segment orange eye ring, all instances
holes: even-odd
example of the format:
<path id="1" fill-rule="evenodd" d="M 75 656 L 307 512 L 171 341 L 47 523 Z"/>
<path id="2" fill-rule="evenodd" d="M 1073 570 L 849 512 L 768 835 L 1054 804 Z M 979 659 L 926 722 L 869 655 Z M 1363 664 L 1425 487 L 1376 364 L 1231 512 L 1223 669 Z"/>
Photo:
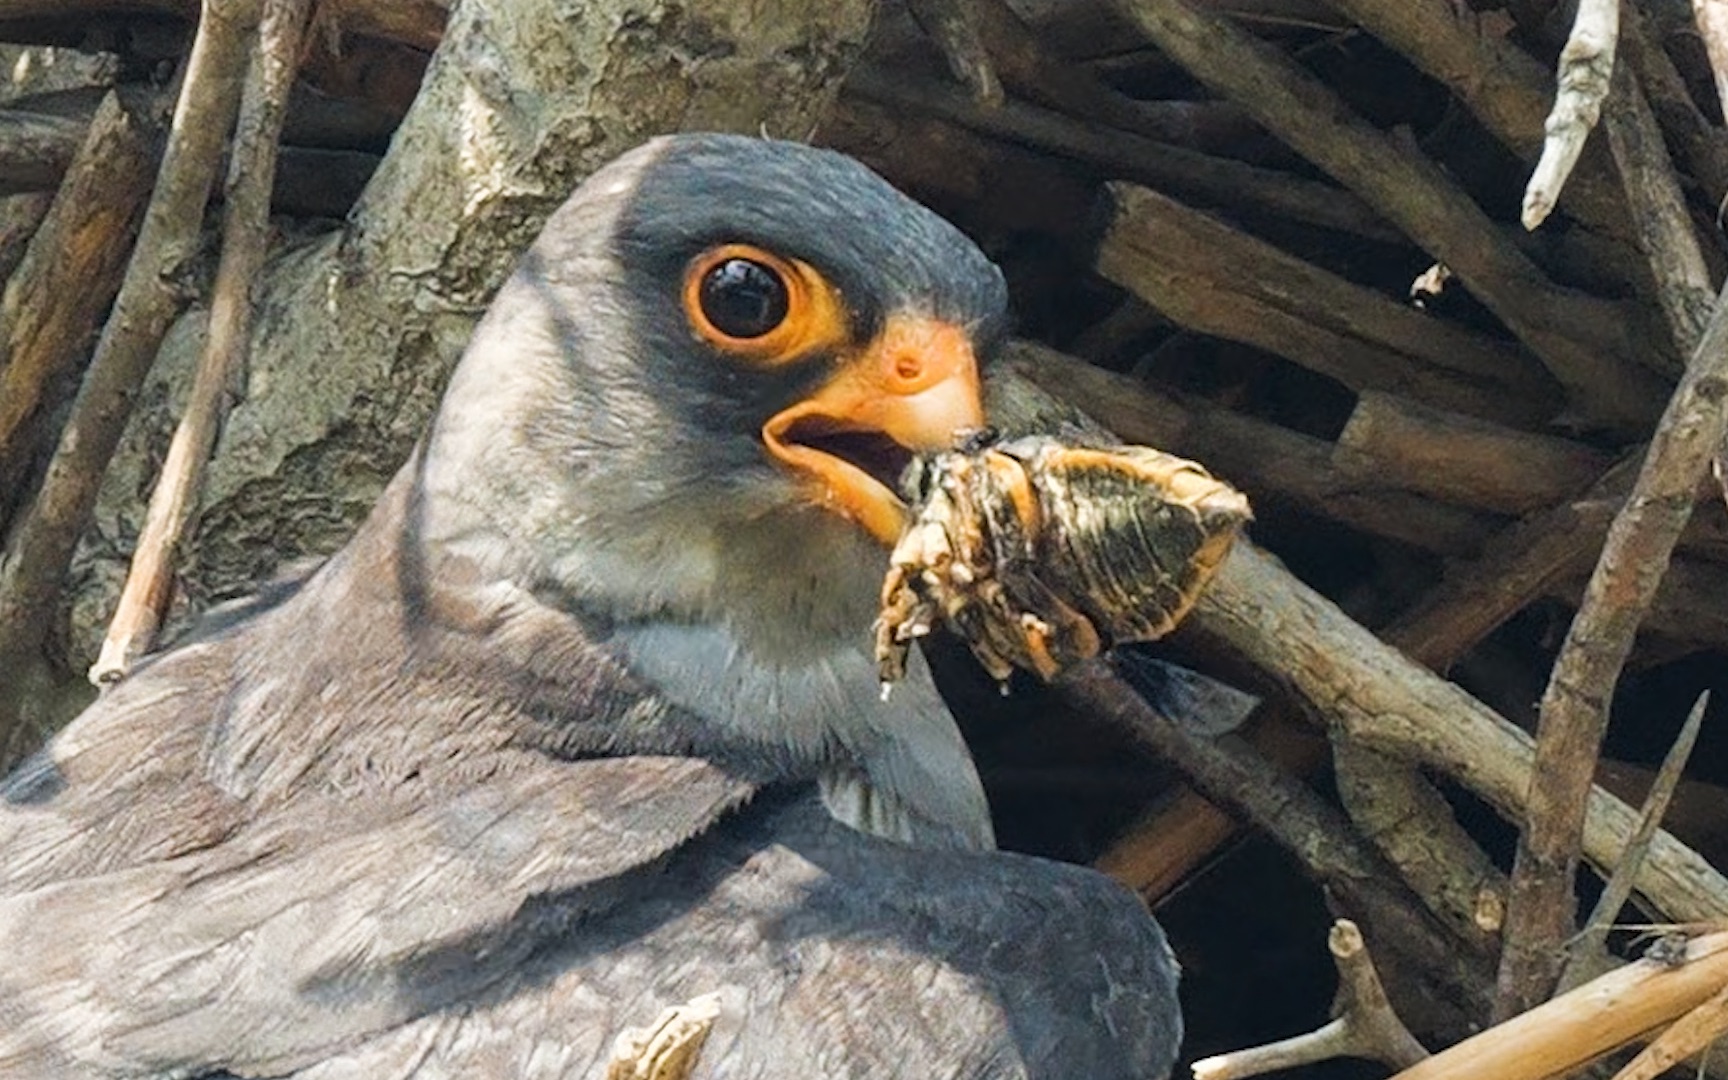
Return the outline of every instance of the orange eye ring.
<path id="1" fill-rule="evenodd" d="M 682 298 L 685 313 L 695 337 L 726 352 L 758 363 L 777 364 L 796 360 L 822 348 L 838 346 L 846 339 L 846 318 L 839 294 L 814 268 L 799 260 L 785 258 L 753 245 L 733 243 L 712 248 L 693 259 L 685 273 Z M 726 290 L 750 290 L 740 303 L 747 316 L 740 320 L 721 310 Z M 751 324 L 759 320 L 765 329 L 755 334 L 729 333 L 720 322 Z M 776 284 L 782 295 L 774 296 L 771 290 Z"/>

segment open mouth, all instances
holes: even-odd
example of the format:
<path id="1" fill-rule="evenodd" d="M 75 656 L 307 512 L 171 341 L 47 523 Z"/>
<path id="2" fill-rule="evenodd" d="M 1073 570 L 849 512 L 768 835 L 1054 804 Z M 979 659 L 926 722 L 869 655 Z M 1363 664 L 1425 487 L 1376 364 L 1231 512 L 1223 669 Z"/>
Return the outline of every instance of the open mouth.
<path id="1" fill-rule="evenodd" d="M 882 432 L 840 429 L 830 418 L 812 416 L 799 420 L 780 436 L 785 442 L 800 445 L 851 467 L 887 490 L 890 496 L 898 498 L 904 473 L 913 460 L 913 452 Z"/>

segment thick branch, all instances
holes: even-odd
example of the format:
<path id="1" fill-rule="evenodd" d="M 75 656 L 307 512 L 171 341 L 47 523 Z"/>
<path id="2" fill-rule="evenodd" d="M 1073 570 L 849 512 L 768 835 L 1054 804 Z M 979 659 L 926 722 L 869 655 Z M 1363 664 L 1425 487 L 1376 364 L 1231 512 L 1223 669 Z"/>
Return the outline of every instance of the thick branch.
<path id="1" fill-rule="evenodd" d="M 1151 445 L 1207 463 L 1207 467 L 1244 489 L 1251 498 L 1280 497 L 1306 512 L 1423 548 L 1450 554 L 1471 553 L 1502 519 L 1476 514 L 1392 488 L 1369 487 L 1338 469 L 1332 459 L 1332 444 L 1201 400 L 1183 398 L 1029 343 L 1019 343 L 1014 357 L 1005 364 L 1083 411 L 1128 441 Z"/>
<path id="2" fill-rule="evenodd" d="M 131 240 L 148 196 L 154 140 L 146 122 L 128 113 L 115 95 L 106 95 L 64 182 L 8 284 L 0 308 L 1 349 L 0 360 L 0 487 L 17 493 L 25 481 L 24 460 L 37 440 L 40 417 L 53 407 L 52 387 L 69 380 L 84 352 L 85 342 L 118 290 Z"/>
<path id="3" fill-rule="evenodd" d="M 1613 79 L 1613 92 L 1605 107 L 1604 127 L 1627 191 L 1627 201 L 1639 246 L 1649 262 L 1656 289 L 1678 357 L 1691 355 L 1703 333 L 1715 300 L 1715 289 L 1661 131 L 1629 64 L 1619 64 Z"/>
<path id="4" fill-rule="evenodd" d="M 1348 474 L 1365 483 L 1376 481 L 1456 504 L 1511 514 L 1521 514 L 1557 504 L 1587 487 L 1610 463 L 1604 454 L 1576 441 L 1510 429 L 1470 416 L 1421 407 L 1389 394 L 1364 390 L 1337 441 L 1336 462 Z"/>
<path id="5" fill-rule="evenodd" d="M 1238 543 L 1184 626 L 1220 642 L 1360 743 L 1437 768 L 1483 797 L 1513 821 L 1521 818 L 1533 775 L 1534 756 L 1530 737 L 1457 687 L 1414 664 L 1383 643 L 1250 544 Z M 1728 915 L 1728 880 L 1665 832 L 1654 841 L 1650 860 L 1637 879 L 1637 890 L 1671 919 L 1706 919 Z M 1621 858 L 1637 815 L 1623 803 L 1597 788 L 1586 799 L 1585 852 L 1596 867 L 1610 868 Z"/>

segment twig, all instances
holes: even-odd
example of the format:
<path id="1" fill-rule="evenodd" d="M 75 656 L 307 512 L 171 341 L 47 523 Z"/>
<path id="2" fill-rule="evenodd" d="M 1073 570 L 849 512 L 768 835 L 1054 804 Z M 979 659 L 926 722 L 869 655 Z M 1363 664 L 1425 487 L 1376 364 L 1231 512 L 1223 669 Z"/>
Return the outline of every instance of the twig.
<path id="1" fill-rule="evenodd" d="M 1613 93 L 1604 106 L 1604 128 L 1627 191 L 1627 202 L 1640 247 L 1650 265 L 1656 292 L 1679 357 L 1690 356 L 1703 333 L 1715 300 L 1715 289 L 1661 131 L 1629 63 L 1621 63 L 1613 76 Z"/>
<path id="2" fill-rule="evenodd" d="M 1597 122 L 1610 85 L 1619 30 L 1619 0 L 1580 0 L 1572 31 L 1560 55 L 1556 99 L 1545 125 L 1547 137 L 1541 155 L 1526 189 L 1521 216 L 1525 229 L 1534 230 L 1551 213 L 1592 129 Z"/>
<path id="3" fill-rule="evenodd" d="M 1369 1058 L 1396 1069 L 1408 1067 L 1430 1056 L 1391 1007 L 1359 928 L 1349 919 L 1336 920 L 1328 935 L 1328 946 L 1338 972 L 1339 979 L 1334 1021 L 1313 1032 L 1269 1045 L 1218 1055 L 1195 1062 L 1192 1067 L 1194 1080 L 1233 1080 L 1338 1057 Z"/>
<path id="4" fill-rule="evenodd" d="M 1639 369 L 1622 317 L 1611 315 L 1609 307 L 1553 285 L 1490 221 L 1480 207 L 1421 154 L 1357 116 L 1332 91 L 1280 51 L 1241 30 L 1220 13 L 1184 0 L 1115 0 L 1117 6 L 1168 55 L 1212 89 L 1228 98 L 1310 161 L 1353 190 L 1459 276 L 1472 291 L 1543 362 L 1568 391 L 1577 410 L 1596 423 L 1624 430 L 1642 430 L 1662 406 L 1663 386 L 1653 373 Z"/>
<path id="5" fill-rule="evenodd" d="M 1330 0 L 1330 4 L 1450 89 L 1488 131 L 1525 161 L 1535 161 L 1543 145 L 1543 121 L 1549 109 L 1549 77 L 1540 62 L 1503 35 L 1493 33 L 1478 25 L 1478 16 L 1467 7 L 1444 0 Z M 1624 234 L 1623 208 L 1605 169 L 1590 170 L 1587 158 L 1586 170 L 1566 185 L 1564 206 L 1588 226 L 1611 236 Z"/>
<path id="6" fill-rule="evenodd" d="M 262 269 L 268 241 L 268 220 L 280 132 L 312 0 L 266 0 L 243 90 L 229 172 L 221 257 L 213 291 L 208 336 L 183 416 L 172 438 L 134 555 L 128 579 L 90 679 L 99 686 L 123 677 L 135 659 L 152 646 L 171 595 L 175 551 L 199 498 L 204 473 L 220 421 L 221 401 L 248 342 L 252 316 L 251 290 Z"/>
<path id="7" fill-rule="evenodd" d="M 1531 1006 L 1551 992 L 1561 964 L 1560 944 L 1572 934 L 1576 912 L 1573 891 L 1585 797 L 1590 788 L 1615 683 L 1694 504 L 1695 493 L 1728 427 L 1728 309 L 1719 297 L 1716 310 L 1657 429 L 1631 494 L 1611 526 L 1601 557 L 1557 659 L 1542 704 L 1530 801 L 1515 862 L 1496 1015 L 1504 1018 Z"/>
<path id="8" fill-rule="evenodd" d="M 0 308 L 0 448 L 0 487 L 17 492 L 26 478 L 23 464 L 36 440 L 42 416 L 54 407 L 49 388 L 71 375 L 94 326 L 118 290 L 127 252 L 148 196 L 154 135 L 147 120 L 129 113 L 115 94 L 105 95 L 61 186 L 7 287 Z"/>
<path id="9" fill-rule="evenodd" d="M 1704 1049 L 1728 1033 L 1728 981 L 1720 990 L 1674 1023 L 1669 1029 L 1653 1040 L 1630 1062 L 1614 1076 L 1613 1080 L 1652 1080 L 1660 1074 Z"/>
<path id="10" fill-rule="evenodd" d="M 223 142 L 233 123 L 248 38 L 257 15 L 256 0 L 208 0 L 193 45 L 157 183 L 112 314 L 103 331 L 56 452 L 32 506 L 14 536 L 10 562 L 0 580 L 0 665 L 39 649 L 75 545 L 94 504 L 100 481 L 134 404 L 138 387 L 170 322 L 184 301 L 180 283 L 197 251 L 199 229 Z"/>
<path id="11" fill-rule="evenodd" d="M 1629 964 L 1441 1052 L 1396 1075 L 1392 1080 L 1544 1080 L 1561 1075 L 1701 1005 L 1728 982 L 1728 934 L 1728 930 L 1699 937 L 1688 944 L 1683 962 L 1676 966 L 1645 959 Z"/>
<path id="12" fill-rule="evenodd" d="M 1637 827 L 1582 930 L 1569 946 L 1569 955 L 1559 981 L 1561 990 L 1569 990 L 1585 981 L 1584 971 L 1601 952 L 1609 928 L 1632 894 L 1633 882 L 1649 852 L 1650 844 L 1666 815 L 1669 804 L 1679 784 L 1696 741 L 1709 700 L 1709 692 L 1705 691 L 1699 697 L 1666 755 L 1640 809 Z"/>

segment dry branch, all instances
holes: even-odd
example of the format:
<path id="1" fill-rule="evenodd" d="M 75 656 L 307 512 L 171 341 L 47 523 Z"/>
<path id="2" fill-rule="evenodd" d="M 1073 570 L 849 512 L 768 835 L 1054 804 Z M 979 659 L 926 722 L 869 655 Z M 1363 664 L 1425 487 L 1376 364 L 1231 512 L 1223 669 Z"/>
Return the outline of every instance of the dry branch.
<path id="1" fill-rule="evenodd" d="M 1580 0 L 1572 31 L 1560 55 L 1555 103 L 1544 126 L 1547 135 L 1541 155 L 1526 189 L 1521 216 L 1525 228 L 1533 230 L 1551 213 L 1581 153 L 1590 130 L 1596 125 L 1610 86 L 1619 31 L 1620 0 Z"/>
<path id="2" fill-rule="evenodd" d="M 91 681 L 102 685 L 125 676 L 134 661 L 153 645 L 171 597 L 175 554 L 200 495 L 205 468 L 220 422 L 221 404 L 247 345 L 252 319 L 252 289 L 262 269 L 268 244 L 270 201 L 276 167 L 278 141 L 312 0 L 263 0 L 263 13 L 242 93 L 228 178 L 221 256 L 213 290 L 208 336 L 183 417 L 174 434 L 135 551 L 129 576 L 100 656 L 90 673 Z"/>
<path id="3" fill-rule="evenodd" d="M 1636 1057 L 1614 1076 L 1613 1080 L 1652 1080 L 1660 1074 L 1705 1049 L 1728 1033 L 1728 980 L 1723 987 L 1708 999 L 1677 1020 L 1671 1027 L 1649 1043 Z"/>
<path id="4" fill-rule="evenodd" d="M 1647 856 L 1650 843 L 1666 817 L 1669 804 L 1677 790 L 1698 735 L 1709 699 L 1707 690 L 1695 703 L 1664 760 L 1640 807 L 1638 825 L 1624 856 L 1613 872 L 1579 934 L 1568 945 L 1568 957 L 1558 984 L 1561 990 L 1569 990 L 1585 981 L 1585 973 L 1602 954 L 1604 941 L 1611 924 L 1632 895 L 1632 883 Z"/>
<path id="5" fill-rule="evenodd" d="M 1219 1055 L 1193 1063 L 1192 1070 L 1195 1080 L 1232 1080 L 1340 1057 L 1369 1058 L 1395 1068 L 1405 1068 L 1430 1056 L 1391 1008 L 1359 928 L 1346 918 L 1335 922 L 1328 935 L 1328 947 L 1338 971 L 1339 989 L 1334 1009 L 1336 1019 L 1318 1030 L 1273 1044 Z"/>
<path id="6" fill-rule="evenodd" d="M 114 94 L 104 98 L 63 183 L 0 299 L 0 449 L 0 487 L 21 498 L 27 470 L 24 462 L 39 437 L 37 421 L 53 407 L 54 386 L 70 381 L 90 335 L 119 288 L 127 254 L 149 191 L 154 135 L 147 119 L 129 113 Z M 7 499 L 0 501 L 0 522 L 5 518 Z"/>
<path id="7" fill-rule="evenodd" d="M 1543 1080 L 1562 1075 L 1649 1032 L 1704 1003 L 1728 981 L 1728 932 L 1716 932 L 1690 941 L 1679 967 L 1646 959 L 1628 965 L 1453 1046 L 1396 1075 L 1392 1080 Z"/>
<path id="8" fill-rule="evenodd" d="M 1199 332 L 1254 345 L 1336 380 L 1356 391 L 1377 390 L 1413 398 L 1439 407 L 1524 424 L 1544 421 L 1559 409 L 1557 389 L 1543 370 L 1515 348 L 1437 320 L 1394 300 L 1318 268 L 1159 193 L 1120 182 L 1109 186 L 1113 209 L 1097 246 L 1098 272 L 1129 289 L 1173 321 Z"/>
<path id="9" fill-rule="evenodd" d="M 208 0 L 193 45 L 154 192 L 110 318 L 102 334 L 56 452 L 35 499 L 13 539 L 12 558 L 0 579 L 0 664 L 26 664 L 42 643 L 76 543 L 94 506 L 100 481 L 136 399 L 136 392 L 171 321 L 183 303 L 181 283 L 197 250 L 202 217 L 224 140 L 232 125 L 250 35 L 257 18 L 256 0 Z"/>
<path id="10" fill-rule="evenodd" d="M 1699 33 L 1706 47 L 1715 84 L 1724 114 L 1728 116 L 1728 0 L 1692 0 L 1692 5 Z"/>
<path id="11" fill-rule="evenodd" d="M 1331 0 L 1332 5 L 1446 86 L 1497 139 L 1527 161 L 1533 162 L 1542 150 L 1544 121 L 1550 108 L 1551 80 L 1539 62 L 1503 36 L 1489 31 L 1471 8 L 1441 0 Z M 1616 191 L 1601 170 L 1586 169 L 1566 186 L 1562 204 L 1589 227 L 1614 236 L 1623 231 L 1623 211 Z"/>
<path id="12" fill-rule="evenodd" d="M 1377 213 L 1347 191 L 1279 171 L 1202 153 L 1011 100 L 996 108 L 984 108 L 951 88 L 919 77 L 860 69 L 847 82 L 847 94 L 904 113 L 930 115 L 976 131 L 1084 162 L 1115 176 L 1140 182 L 1205 205 L 1228 205 L 1308 223 L 1369 239 L 1394 240 L 1399 236 Z"/>
<path id="13" fill-rule="evenodd" d="M 1512 880 L 1498 1015 L 1510 1017 L 1550 993 L 1562 962 L 1559 946 L 1572 934 L 1576 913 L 1573 892 L 1585 793 L 1590 789 L 1615 683 L 1688 518 L 1712 456 L 1728 431 L 1728 309 L 1719 297 L 1716 310 L 1661 421 L 1629 498 L 1614 520 L 1590 584 L 1557 659 L 1542 704 L 1534 775 Z"/>
<path id="14" fill-rule="evenodd" d="M 1389 394 L 1368 390 L 1359 393 L 1357 405 L 1337 442 L 1336 463 L 1364 484 L 1376 481 L 1452 503 L 1509 514 L 1521 514 L 1554 505 L 1586 488 L 1611 462 L 1596 449 L 1571 440 L 1505 428 L 1477 417 L 1425 408 Z"/>
<path id="15" fill-rule="evenodd" d="M 1028 343 L 1019 343 L 1017 355 L 1004 363 L 1082 410 L 1130 442 L 1142 443 L 1208 463 L 1208 468 L 1245 490 L 1253 498 L 1276 497 L 1312 514 L 1430 550 L 1451 554 L 1472 553 L 1501 520 L 1394 489 L 1368 486 L 1339 470 L 1332 460 L 1332 444 L 1204 401 L 1172 394 Z"/>
<path id="16" fill-rule="evenodd" d="M 1639 245 L 1649 263 L 1659 301 L 1678 357 L 1691 355 L 1708 322 L 1715 299 L 1714 285 L 1656 119 L 1629 65 L 1621 63 L 1615 71 L 1612 94 L 1605 106 L 1604 126 L 1626 189 L 1628 206 Z"/>
<path id="17" fill-rule="evenodd" d="M 1511 820 L 1521 818 L 1533 775 L 1534 751 L 1527 735 L 1454 685 L 1411 663 L 1288 573 L 1274 559 L 1249 544 L 1238 544 L 1197 606 L 1187 626 L 1224 645 L 1360 743 L 1439 769 L 1483 797 Z M 1718 918 L 1728 913 L 1728 881 L 1684 845 L 1662 832 L 1653 843 L 1651 858 L 1637 880 L 1637 890 L 1669 917 L 1684 920 Z M 1597 867 L 1611 867 L 1620 859 L 1637 820 L 1634 811 L 1602 790 L 1589 791 L 1584 833 L 1586 854 Z"/>
<path id="18" fill-rule="evenodd" d="M 1488 953 L 1463 948 L 1407 893 L 1395 884 L 1390 869 L 1352 830 L 1348 821 L 1304 784 L 1229 736 L 1210 738 L 1198 735 L 1158 713 L 1134 690 L 1131 660 L 1120 658 L 1089 661 L 1067 671 L 1057 685 L 1064 697 L 1083 713 L 1133 735 L 1175 766 L 1209 799 L 1234 811 L 1291 853 L 1343 911 L 1371 926 L 1379 939 L 1393 942 L 1410 963 L 1398 969 L 1419 984 L 1409 989 L 1425 1004 L 1449 1005 L 1457 1011 L 1452 1024 L 1477 1014 L 1486 1001 Z"/>
<path id="19" fill-rule="evenodd" d="M 1577 410 L 1594 422 L 1628 431 L 1642 428 L 1661 407 L 1662 384 L 1631 360 L 1637 353 L 1626 338 L 1624 320 L 1604 304 L 1554 286 L 1517 248 L 1502 237 L 1480 208 L 1419 153 L 1354 115 L 1346 104 L 1281 52 L 1238 29 L 1226 17 L 1181 0 L 1118 0 L 1118 6 L 1165 52 L 1211 88 L 1230 99 L 1309 160 L 1351 188 L 1451 270 L 1519 337 L 1567 389 Z"/>
<path id="20" fill-rule="evenodd" d="M 981 37 L 979 24 L 981 0 L 909 0 L 908 7 L 913 16 L 941 49 L 952 75 L 964 85 L 976 101 L 991 107 L 998 106 L 1004 101 L 1004 92 L 990 53 Z"/>
<path id="21" fill-rule="evenodd" d="M 0 111 L 0 194 L 52 190 L 65 172 L 84 136 L 86 126 L 75 120 L 14 109 Z"/>

